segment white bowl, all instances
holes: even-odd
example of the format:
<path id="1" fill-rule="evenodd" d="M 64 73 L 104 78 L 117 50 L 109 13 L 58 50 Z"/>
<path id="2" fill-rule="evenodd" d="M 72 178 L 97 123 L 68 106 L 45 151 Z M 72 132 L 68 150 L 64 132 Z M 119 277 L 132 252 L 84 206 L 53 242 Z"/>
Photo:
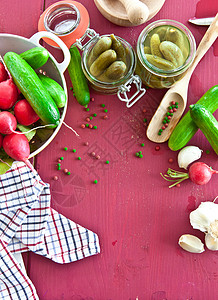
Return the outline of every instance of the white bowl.
<path id="1" fill-rule="evenodd" d="M 42 31 L 35 34 L 29 39 L 17 35 L 7 34 L 0 34 L 0 53 L 3 57 L 6 52 L 11 51 L 15 52 L 19 54 L 37 46 L 41 46 L 39 42 L 41 38 L 46 37 L 51 39 L 55 41 L 59 46 L 63 52 L 64 56 L 64 59 L 62 63 L 58 63 L 54 57 L 49 53 L 50 57 L 47 62 L 42 68 L 48 76 L 58 82 L 63 88 L 67 97 L 67 88 L 65 79 L 63 74 L 70 62 L 70 53 L 66 45 L 62 42 L 60 38 L 51 33 Z M 62 111 L 59 125 L 57 126 L 52 134 L 40 147 L 30 154 L 29 158 L 33 157 L 43 150 L 54 138 L 58 132 L 62 124 L 66 114 L 67 108 L 67 100 L 66 104 Z"/>

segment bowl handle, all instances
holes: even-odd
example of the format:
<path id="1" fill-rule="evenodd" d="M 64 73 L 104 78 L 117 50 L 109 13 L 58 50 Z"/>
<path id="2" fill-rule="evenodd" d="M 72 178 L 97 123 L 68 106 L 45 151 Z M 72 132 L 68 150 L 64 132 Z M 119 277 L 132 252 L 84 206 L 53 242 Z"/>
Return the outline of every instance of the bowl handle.
<path id="1" fill-rule="evenodd" d="M 68 66 L 70 62 L 71 57 L 70 54 L 68 47 L 65 44 L 61 39 L 52 33 L 46 31 L 42 31 L 34 34 L 29 40 L 35 44 L 37 44 L 40 46 L 41 46 L 39 43 L 40 39 L 44 37 L 48 38 L 56 42 L 63 52 L 64 56 L 64 58 L 63 62 L 59 63 L 55 60 L 56 65 L 57 65 L 60 72 L 63 73 L 64 73 Z"/>

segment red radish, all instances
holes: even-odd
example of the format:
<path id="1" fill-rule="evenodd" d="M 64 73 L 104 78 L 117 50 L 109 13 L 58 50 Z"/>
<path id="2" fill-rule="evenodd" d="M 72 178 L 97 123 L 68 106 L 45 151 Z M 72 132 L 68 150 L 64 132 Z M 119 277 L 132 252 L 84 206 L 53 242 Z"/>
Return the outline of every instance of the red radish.
<path id="1" fill-rule="evenodd" d="M 0 133 L 5 134 L 11 134 L 16 129 L 17 125 L 17 121 L 13 114 L 7 111 L 4 111 L 0 112 Z"/>
<path id="2" fill-rule="evenodd" d="M 209 182 L 213 174 L 218 173 L 218 171 L 214 170 L 203 162 L 196 162 L 191 165 L 189 169 L 189 177 L 192 181 L 193 182 L 198 185 L 203 185 Z"/>
<path id="3" fill-rule="evenodd" d="M 8 75 L 6 70 L 3 64 L 0 62 L 0 82 L 4 81 L 8 79 Z"/>
<path id="4" fill-rule="evenodd" d="M 9 79 L 5 80 L 7 81 L 0 82 L 0 109 L 7 110 L 13 106 L 16 102 L 18 97 L 18 90 L 12 79 L 11 78 Z"/>
<path id="5" fill-rule="evenodd" d="M 3 137 L 0 133 L 0 149 L 2 147 Z"/>
<path id="6" fill-rule="evenodd" d="M 15 104 L 14 111 L 15 116 L 18 122 L 19 123 L 26 126 L 30 125 L 36 122 L 39 118 L 38 116 L 32 108 L 28 101 L 25 99 L 19 101 Z"/>
<path id="7" fill-rule="evenodd" d="M 169 168 L 167 172 L 168 173 L 163 175 L 161 172 L 161 175 L 165 180 L 170 181 L 174 181 L 174 183 L 168 187 L 170 188 L 178 184 L 184 180 L 190 178 L 192 182 L 193 182 L 198 185 L 202 185 L 207 184 L 210 180 L 213 174 L 218 174 L 218 171 L 214 170 L 206 164 L 202 162 L 195 162 L 190 166 L 189 171 L 188 173 L 177 171 L 174 170 Z"/>
<path id="8" fill-rule="evenodd" d="M 9 135 L 6 135 L 3 140 L 3 148 L 8 155 L 15 160 L 22 161 L 34 172 L 36 172 L 35 171 L 33 167 L 29 161 L 28 158 L 30 154 L 30 148 L 28 140 L 24 134 L 21 134 L 13 133 Z"/>

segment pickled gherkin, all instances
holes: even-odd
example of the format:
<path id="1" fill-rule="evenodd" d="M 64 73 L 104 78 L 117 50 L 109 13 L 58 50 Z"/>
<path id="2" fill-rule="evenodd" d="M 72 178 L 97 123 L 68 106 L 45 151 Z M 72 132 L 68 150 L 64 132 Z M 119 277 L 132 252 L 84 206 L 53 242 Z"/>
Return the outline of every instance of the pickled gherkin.
<path id="1" fill-rule="evenodd" d="M 179 47 L 183 54 L 184 58 L 185 59 L 186 59 L 188 55 L 188 51 L 187 44 L 185 42 L 185 38 L 182 32 L 179 30 L 175 28 L 172 28 L 168 30 L 166 34 L 166 41 L 169 41 L 175 44 Z"/>
<path id="2" fill-rule="evenodd" d="M 109 49 L 100 54 L 96 60 L 94 61 L 90 67 L 90 72 L 94 77 L 98 76 L 102 73 L 103 73 L 106 68 L 112 63 L 116 60 L 117 56 L 116 52 L 114 50 L 110 49 Z"/>
<path id="3" fill-rule="evenodd" d="M 162 57 L 162 54 L 160 50 L 160 42 L 161 44 L 160 40 L 159 35 L 155 33 L 155 34 L 152 35 L 150 40 L 150 44 L 151 54 L 159 57 Z"/>
<path id="4" fill-rule="evenodd" d="M 115 34 L 111 34 L 110 36 L 112 41 L 112 49 L 116 51 L 117 55 L 118 58 L 122 60 L 124 60 L 124 59 L 126 56 L 126 52 L 124 47 L 120 41 L 113 35 Z"/>
<path id="5" fill-rule="evenodd" d="M 176 67 L 171 62 L 163 58 L 161 58 L 157 56 L 146 54 L 145 56 L 148 62 L 158 68 L 164 70 L 172 70 Z"/>
<path id="6" fill-rule="evenodd" d="M 163 41 L 160 45 L 160 50 L 163 55 L 164 58 L 169 61 L 177 68 L 181 66 L 184 62 L 184 58 L 182 52 L 179 47 L 175 44 L 169 41 Z"/>
<path id="7" fill-rule="evenodd" d="M 88 61 L 89 65 L 90 65 L 96 60 L 99 55 L 105 51 L 110 49 L 112 44 L 112 41 L 110 37 L 104 37 L 100 38 L 93 48 L 89 56 Z"/>
<path id="8" fill-rule="evenodd" d="M 126 68 L 126 64 L 122 61 L 116 61 L 112 63 L 101 75 L 97 77 L 97 79 L 103 82 L 113 82 L 118 80 L 125 76 L 127 67 Z"/>

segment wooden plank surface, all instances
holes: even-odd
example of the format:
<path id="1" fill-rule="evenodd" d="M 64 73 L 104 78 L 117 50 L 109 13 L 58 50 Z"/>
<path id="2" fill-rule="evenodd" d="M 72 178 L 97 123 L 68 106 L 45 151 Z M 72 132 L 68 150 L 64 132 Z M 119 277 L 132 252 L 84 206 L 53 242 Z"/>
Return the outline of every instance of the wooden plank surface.
<path id="1" fill-rule="evenodd" d="M 187 180 L 178 188 L 168 189 L 167 182 L 163 181 L 160 174 L 170 167 L 177 169 L 177 152 L 172 152 L 165 143 L 160 145 L 159 151 L 154 150 L 157 145 L 147 140 L 145 133 L 144 117 L 150 120 L 165 91 L 148 89 L 143 99 L 129 110 L 118 99 L 116 95 L 100 95 L 91 90 L 91 95 L 96 100 L 90 104 L 89 113 L 77 103 L 70 89 L 69 73 L 65 73 L 69 91 L 69 104 L 65 122 L 79 132 L 79 139 L 64 125 L 54 140 L 37 158 L 37 169 L 42 179 L 51 184 L 52 207 L 62 214 L 99 235 L 101 247 L 101 254 L 68 265 L 59 265 L 32 253 L 26 256 L 28 273 L 36 288 L 41 300 L 58 300 L 62 299 L 85 300 L 133 299 L 148 300 L 217 300 L 218 278 L 217 268 L 218 253 L 207 250 L 202 254 L 193 254 L 183 251 L 178 245 L 178 238 L 185 233 L 194 234 L 204 240 L 204 234 L 191 228 L 189 221 L 189 213 L 199 205 L 201 201 L 212 200 L 217 196 L 217 187 L 218 177 L 214 176 L 206 186 L 197 186 Z M 41 11 L 56 1 L 46 1 L 36 0 L 32 1 L 2 0 L 0 11 L 0 31 L 29 37 L 37 31 L 37 24 Z M 160 19 L 172 19 L 182 22 L 192 31 L 198 44 L 207 28 L 190 25 L 187 20 L 193 16 L 202 17 L 214 15 L 218 10 L 213 1 L 181 0 L 182 1 L 167 0 L 159 13 L 149 22 Z M 194 103 L 211 87 L 217 83 L 218 52 L 217 41 L 202 60 L 191 78 L 188 96 L 188 104 Z M 92 1 L 79 0 L 89 10 L 91 27 L 101 34 L 113 33 L 124 38 L 135 47 L 139 35 L 144 25 L 132 28 L 119 27 L 106 20 L 99 12 Z M 199 131 L 189 144 L 196 145 L 204 150 L 201 160 L 218 169 L 217 157 L 203 135 Z M 85 118 L 94 113 L 98 115 L 93 120 L 93 124 L 98 126 L 97 130 L 81 129 L 80 124 L 86 123 Z M 63 168 L 68 168 L 71 173 L 70 177 L 56 170 L 57 159 L 64 155 Z M 60 60 L 61 52 L 45 45 Z M 104 113 L 101 103 L 106 105 L 108 120 L 103 119 Z M 135 158 L 135 152 L 142 150 L 143 159 Z M 100 160 L 95 159 L 89 154 L 93 152 L 100 155 Z M 78 152 L 64 151 L 64 147 L 75 148 Z M 59 181 L 53 181 L 53 175 L 58 175 Z M 168 162 L 169 158 L 173 158 L 173 164 Z M 98 179 L 98 184 L 93 184 L 94 179 Z M 110 161 L 109 165 L 104 164 L 106 160 Z M 77 156 L 81 156 L 82 160 L 78 161 Z M 208 155 L 205 150 L 211 150 Z M 83 145 L 88 141 L 89 146 Z M 139 146 L 143 142 L 145 147 Z"/>

